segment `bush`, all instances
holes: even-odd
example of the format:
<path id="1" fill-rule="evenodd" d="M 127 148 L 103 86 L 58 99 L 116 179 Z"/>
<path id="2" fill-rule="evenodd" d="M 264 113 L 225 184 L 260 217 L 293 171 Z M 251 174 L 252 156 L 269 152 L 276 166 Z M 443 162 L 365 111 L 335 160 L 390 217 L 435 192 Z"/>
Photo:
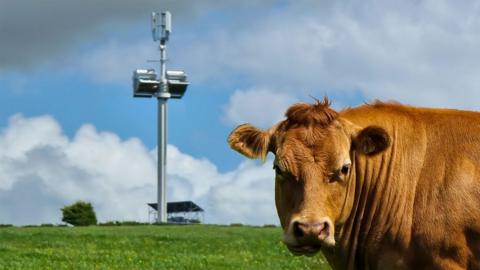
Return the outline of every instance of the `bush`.
<path id="1" fill-rule="evenodd" d="M 106 222 L 97 224 L 100 226 L 139 226 L 150 225 L 149 223 L 145 223 L 134 221 L 108 221 Z"/>
<path id="2" fill-rule="evenodd" d="M 95 225 L 97 222 L 96 215 L 92 205 L 90 203 L 82 201 L 78 201 L 73 204 L 65 207 L 61 209 L 63 214 L 62 222 L 63 221 L 70 224 L 74 226 L 82 226 Z"/>
<path id="3" fill-rule="evenodd" d="M 139 222 L 135 221 L 123 221 L 119 222 L 120 226 L 139 226 L 150 225 L 147 223 Z"/>
<path id="4" fill-rule="evenodd" d="M 97 224 L 100 226 L 119 226 L 120 224 L 116 221 L 108 221 L 106 222 Z"/>
<path id="5" fill-rule="evenodd" d="M 201 221 L 198 219 L 189 219 L 188 222 L 192 224 L 201 224 Z"/>

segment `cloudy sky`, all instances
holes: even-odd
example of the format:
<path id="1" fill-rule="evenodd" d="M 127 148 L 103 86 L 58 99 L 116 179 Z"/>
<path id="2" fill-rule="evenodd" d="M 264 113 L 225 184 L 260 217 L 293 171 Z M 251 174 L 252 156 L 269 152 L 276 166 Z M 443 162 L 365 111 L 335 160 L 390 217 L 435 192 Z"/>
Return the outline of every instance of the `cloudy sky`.
<path id="1" fill-rule="evenodd" d="M 322 1 L 310 0 L 254 1 L 174 0 L 140 1 L 106 0 L 66 1 L 62 0 L 28 1 L 0 0 L 0 223 L 26 224 L 39 223 L 60 223 L 60 207 L 80 199 L 91 201 L 97 210 L 98 220 L 148 220 L 146 203 L 156 201 L 156 101 L 152 99 L 132 99 L 131 70 L 141 67 L 157 67 L 151 61 L 159 58 L 157 46 L 150 38 L 150 11 L 170 10 L 173 15 L 173 32 L 168 45 L 169 69 L 186 69 L 191 84 L 183 100 L 169 100 L 168 201 L 193 200 L 206 209 L 205 221 L 209 223 L 227 223 L 238 222 L 254 224 L 278 223 L 273 200 L 273 173 L 270 162 L 249 161 L 229 149 L 225 138 L 236 125 L 247 122 L 266 128 L 280 119 L 289 104 L 327 95 L 332 99 L 335 107 L 354 106 L 373 99 L 394 100 L 413 105 L 479 110 L 480 103 L 480 1 L 409 0 L 405 1 Z"/>

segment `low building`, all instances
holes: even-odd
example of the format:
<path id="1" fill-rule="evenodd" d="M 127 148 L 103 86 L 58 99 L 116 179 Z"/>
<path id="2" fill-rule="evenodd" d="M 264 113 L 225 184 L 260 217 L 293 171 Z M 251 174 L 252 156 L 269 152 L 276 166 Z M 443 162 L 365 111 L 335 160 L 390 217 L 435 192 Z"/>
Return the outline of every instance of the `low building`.
<path id="1" fill-rule="evenodd" d="M 181 201 L 177 202 L 167 202 L 167 222 L 175 224 L 188 224 L 203 223 L 204 219 L 204 210 L 198 205 L 191 201 Z M 149 222 L 156 222 L 158 213 L 157 207 L 157 203 L 148 203 L 149 209 Z"/>

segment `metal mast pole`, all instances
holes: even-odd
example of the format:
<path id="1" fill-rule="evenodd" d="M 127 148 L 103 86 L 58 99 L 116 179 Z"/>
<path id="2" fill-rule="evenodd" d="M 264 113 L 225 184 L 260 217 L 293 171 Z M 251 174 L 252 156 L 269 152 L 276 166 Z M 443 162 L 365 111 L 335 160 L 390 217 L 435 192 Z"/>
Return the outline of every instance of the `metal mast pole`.
<path id="1" fill-rule="evenodd" d="M 158 101 L 158 150 L 158 171 L 157 175 L 158 179 L 157 208 L 158 212 L 157 217 L 157 223 L 167 223 L 166 184 L 166 159 L 167 125 L 167 101 L 170 96 L 167 88 L 166 71 L 166 44 L 160 44 L 160 90 L 157 97 Z"/>
<path id="2" fill-rule="evenodd" d="M 189 83 L 186 75 L 184 71 L 166 71 L 166 43 L 172 30 L 171 25 L 171 15 L 169 11 L 161 12 L 161 20 L 159 17 L 160 13 L 156 12 L 152 12 L 152 36 L 154 41 L 160 41 L 159 47 L 160 53 L 160 71 L 159 78 L 153 69 L 135 69 L 133 77 L 133 91 L 134 97 L 156 97 L 158 102 L 158 120 L 157 171 L 157 223 L 167 223 L 168 219 L 167 217 L 166 178 L 167 153 L 166 149 L 167 145 L 167 102 L 169 98 L 179 99 L 183 97 Z"/>

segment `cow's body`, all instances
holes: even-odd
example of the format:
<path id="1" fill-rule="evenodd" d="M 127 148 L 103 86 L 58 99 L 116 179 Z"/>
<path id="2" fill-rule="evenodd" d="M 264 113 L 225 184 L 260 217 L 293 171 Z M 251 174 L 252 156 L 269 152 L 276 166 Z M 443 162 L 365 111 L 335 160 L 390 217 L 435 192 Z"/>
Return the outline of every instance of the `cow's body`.
<path id="1" fill-rule="evenodd" d="M 451 110 L 419 109 L 398 105 L 378 104 L 373 106 L 365 106 L 340 112 L 339 117 L 346 119 L 359 126 L 373 125 L 382 127 L 391 135 L 392 146 L 379 155 L 369 158 L 357 154 L 355 198 L 354 207 L 349 219 L 338 233 L 338 247 L 333 252 L 325 251 L 330 260 L 341 269 L 354 267 L 369 269 L 480 269 L 480 113 Z"/>
<path id="2" fill-rule="evenodd" d="M 287 113 L 287 120 L 266 131 L 259 130 L 249 131 L 250 126 L 237 128 L 228 139 L 233 148 L 250 157 L 263 157 L 268 150 L 274 153 L 282 170 L 277 173 L 276 198 L 280 219 L 285 232 L 286 242 L 294 250 L 307 253 L 321 244 L 323 253 L 335 269 L 480 269 L 480 114 L 466 111 L 415 108 L 401 105 L 378 103 L 345 110 L 337 113 L 330 109 L 326 101 L 308 108 L 296 108 Z M 337 180 L 326 183 L 322 180 L 329 170 L 329 160 L 335 159 L 344 152 L 351 165 Z M 300 114 L 312 111 L 320 114 L 299 124 L 292 121 L 309 117 Z M 366 139 L 360 137 L 366 126 L 378 128 Z M 336 146 L 339 135 L 345 133 L 339 143 L 349 147 Z M 315 135 L 317 130 L 327 135 Z M 320 142 L 308 142 L 312 138 Z"/>

